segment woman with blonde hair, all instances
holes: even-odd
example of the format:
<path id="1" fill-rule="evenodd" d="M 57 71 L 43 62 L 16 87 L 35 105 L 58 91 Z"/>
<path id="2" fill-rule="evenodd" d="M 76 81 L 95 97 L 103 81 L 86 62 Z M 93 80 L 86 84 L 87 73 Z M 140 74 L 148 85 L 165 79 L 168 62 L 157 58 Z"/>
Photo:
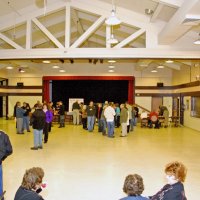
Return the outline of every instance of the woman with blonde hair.
<path id="1" fill-rule="evenodd" d="M 38 167 L 33 167 L 33 168 L 26 170 L 26 171 L 23 178 L 21 186 L 20 186 L 15 195 L 15 196 L 14 200 L 44 200 L 42 196 L 37 193 L 41 192 L 42 181 L 44 176 L 44 172 L 42 168 Z"/>

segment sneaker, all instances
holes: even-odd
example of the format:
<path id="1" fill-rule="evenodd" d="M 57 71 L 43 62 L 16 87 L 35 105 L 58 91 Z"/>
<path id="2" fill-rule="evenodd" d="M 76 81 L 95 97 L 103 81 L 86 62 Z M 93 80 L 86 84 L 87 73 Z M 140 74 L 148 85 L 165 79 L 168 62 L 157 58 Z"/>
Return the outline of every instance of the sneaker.
<path id="1" fill-rule="evenodd" d="M 32 147 L 29 149 L 34 150 L 38 150 L 38 148 L 36 147 Z"/>

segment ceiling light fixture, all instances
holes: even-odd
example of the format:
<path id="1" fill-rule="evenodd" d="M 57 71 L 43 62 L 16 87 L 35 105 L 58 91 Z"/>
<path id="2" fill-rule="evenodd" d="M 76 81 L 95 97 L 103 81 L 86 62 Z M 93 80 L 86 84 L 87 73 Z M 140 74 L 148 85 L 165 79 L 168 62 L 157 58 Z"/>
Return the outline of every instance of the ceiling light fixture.
<path id="1" fill-rule="evenodd" d="M 108 68 L 113 69 L 116 67 L 112 65 L 111 65 L 109 66 L 108 67 Z"/>
<path id="2" fill-rule="evenodd" d="M 58 66 L 56 65 L 51 68 L 56 69 L 61 68 Z"/>
<path id="3" fill-rule="evenodd" d="M 14 68 L 11 66 L 7 66 L 6 69 L 10 69 L 9 70 Z"/>
<path id="4" fill-rule="evenodd" d="M 63 73 L 67 71 L 64 70 L 63 69 L 59 70 L 59 72 Z"/>
<path id="5" fill-rule="evenodd" d="M 112 26 L 118 25 L 122 22 L 116 17 L 116 7 L 114 3 L 114 0 L 112 0 L 112 6 L 111 15 L 105 22 L 107 25 Z"/>
<path id="6" fill-rule="evenodd" d="M 155 69 L 154 69 L 150 72 L 155 73 L 159 72 Z"/>
<path id="7" fill-rule="evenodd" d="M 19 67 L 19 71 L 20 73 L 24 73 L 26 71 L 24 69 L 20 68 Z"/>
<path id="8" fill-rule="evenodd" d="M 175 61 L 171 60 L 167 60 L 164 62 L 169 63 L 173 63 Z"/>
<path id="9" fill-rule="evenodd" d="M 46 64 L 52 63 L 48 60 L 43 60 L 42 62 Z"/>
<path id="10" fill-rule="evenodd" d="M 108 60 L 108 63 L 115 63 L 117 61 L 113 60 Z"/>
<path id="11" fill-rule="evenodd" d="M 193 43 L 197 45 L 200 45 L 200 32 L 199 34 L 199 38 L 195 41 Z"/>
<path id="12" fill-rule="evenodd" d="M 111 69 L 107 71 L 110 73 L 113 73 L 115 71 Z"/>
<path id="13" fill-rule="evenodd" d="M 158 69 L 163 69 L 165 67 L 162 65 L 157 66 Z"/>
<path id="14" fill-rule="evenodd" d="M 147 15 L 151 15 L 155 12 L 151 9 L 147 9 L 149 8 L 145 9 L 145 14 Z"/>

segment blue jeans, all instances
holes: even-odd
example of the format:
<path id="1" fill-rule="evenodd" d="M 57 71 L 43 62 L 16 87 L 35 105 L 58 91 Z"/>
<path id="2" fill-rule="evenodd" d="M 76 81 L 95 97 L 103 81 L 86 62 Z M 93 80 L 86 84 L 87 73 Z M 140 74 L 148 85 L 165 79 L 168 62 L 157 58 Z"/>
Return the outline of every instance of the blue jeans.
<path id="1" fill-rule="evenodd" d="M 100 123 L 101 129 L 102 134 L 106 134 L 106 120 L 104 119 L 100 119 Z"/>
<path id="2" fill-rule="evenodd" d="M 34 131 L 34 147 L 42 147 L 42 140 L 43 130 L 40 130 L 34 129 L 33 133 Z"/>
<path id="3" fill-rule="evenodd" d="M 91 131 L 89 132 L 93 131 L 94 125 L 94 116 L 88 116 L 87 119 L 88 131 Z"/>
<path id="4" fill-rule="evenodd" d="M 114 121 L 112 122 L 107 122 L 108 133 L 108 137 L 112 137 L 114 133 Z"/>
<path id="5" fill-rule="evenodd" d="M 0 164 L 0 198 L 2 196 L 3 192 L 3 177 L 2 164 Z"/>
<path id="6" fill-rule="evenodd" d="M 130 119 L 129 121 L 130 127 L 130 131 L 133 131 L 134 129 L 135 120 L 134 119 Z"/>
<path id="7" fill-rule="evenodd" d="M 134 126 L 137 126 L 137 117 L 135 117 L 134 122 Z"/>
<path id="8" fill-rule="evenodd" d="M 25 130 L 29 131 L 30 130 L 29 125 L 29 116 L 24 116 L 23 119 L 23 130 Z"/>

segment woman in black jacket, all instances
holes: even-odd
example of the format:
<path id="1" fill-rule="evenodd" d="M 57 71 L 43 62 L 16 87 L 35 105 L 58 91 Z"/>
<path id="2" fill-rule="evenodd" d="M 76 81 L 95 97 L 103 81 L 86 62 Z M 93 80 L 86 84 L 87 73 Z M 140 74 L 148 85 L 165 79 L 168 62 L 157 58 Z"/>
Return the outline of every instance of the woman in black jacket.
<path id="1" fill-rule="evenodd" d="M 41 189 L 42 185 L 42 180 L 44 176 L 44 172 L 42 168 L 38 167 L 33 167 L 33 168 L 26 170 L 26 171 L 23 178 L 21 186 L 18 189 L 15 195 L 15 196 L 14 200 L 44 200 L 42 196 L 38 194 L 43 190 Z"/>

